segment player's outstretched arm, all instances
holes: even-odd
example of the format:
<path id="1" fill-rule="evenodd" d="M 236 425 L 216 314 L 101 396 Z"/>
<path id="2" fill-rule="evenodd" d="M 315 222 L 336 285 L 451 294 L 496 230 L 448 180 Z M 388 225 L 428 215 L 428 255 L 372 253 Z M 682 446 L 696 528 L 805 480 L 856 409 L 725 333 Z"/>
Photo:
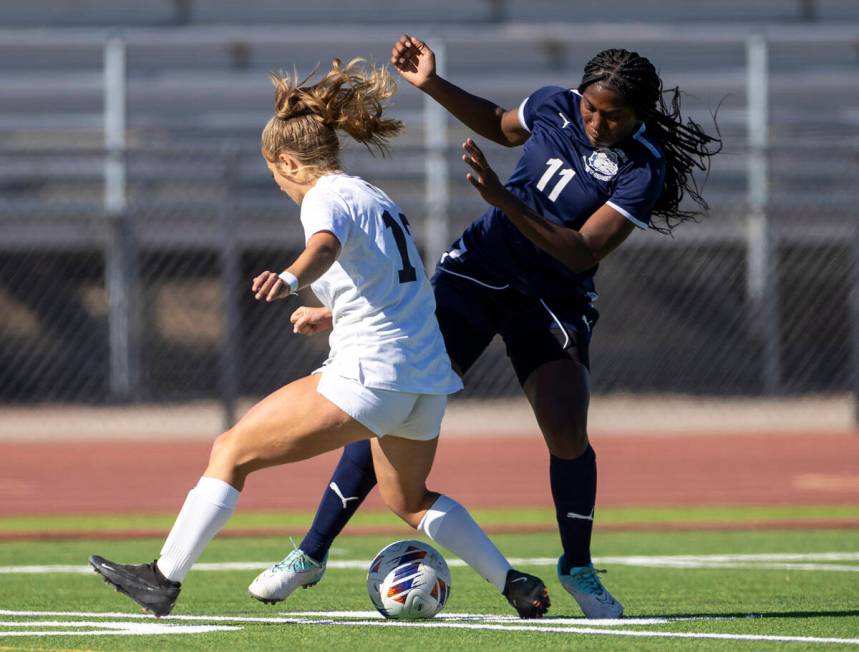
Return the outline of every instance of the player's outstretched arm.
<path id="1" fill-rule="evenodd" d="M 437 75 L 434 52 L 422 41 L 413 36 L 403 35 L 394 44 L 391 55 L 391 63 L 405 80 L 429 95 L 443 106 L 453 115 L 471 129 L 480 135 L 504 146 L 515 146 L 523 144 L 529 138 L 529 132 L 523 128 L 519 122 L 517 110 L 507 110 L 490 101 L 471 94 Z"/>
<path id="2" fill-rule="evenodd" d="M 580 272 L 591 268 L 618 246 L 630 235 L 635 226 L 607 203 L 596 210 L 579 230 L 570 229 L 550 222 L 507 190 L 501 183 L 480 149 L 470 138 L 463 145 L 464 153 L 462 158 L 473 170 L 465 177 L 487 202 L 501 209 L 519 231 L 535 244 L 575 272 Z"/>
<path id="3" fill-rule="evenodd" d="M 336 260 L 340 252 L 340 242 L 330 231 L 321 231 L 312 235 L 305 248 L 293 264 L 285 270 L 284 275 L 292 276 L 295 281 L 295 287 L 290 287 L 281 275 L 275 272 L 267 271 L 263 272 L 254 278 L 251 289 L 256 299 L 268 302 L 285 298 L 302 287 L 309 285 L 322 276 Z"/>

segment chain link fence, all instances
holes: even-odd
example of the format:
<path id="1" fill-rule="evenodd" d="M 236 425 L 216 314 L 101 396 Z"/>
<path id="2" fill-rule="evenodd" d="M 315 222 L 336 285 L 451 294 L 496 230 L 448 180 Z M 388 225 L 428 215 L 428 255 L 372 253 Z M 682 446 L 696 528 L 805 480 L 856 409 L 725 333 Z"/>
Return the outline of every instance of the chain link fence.
<path id="1" fill-rule="evenodd" d="M 126 214 L 106 215 L 95 199 L 74 205 L 62 200 L 43 199 L 25 214 L 20 207 L 0 209 L 3 238 L 0 253 L 0 400 L 6 403 L 60 401 L 103 403 L 116 400 L 171 401 L 234 395 L 260 395 L 315 369 L 327 354 L 327 338 L 293 336 L 288 319 L 298 300 L 265 305 L 252 300 L 249 280 L 262 269 L 283 269 L 301 249 L 302 235 L 296 207 L 269 187 L 256 152 L 128 151 L 130 198 Z M 850 392 L 853 379 L 850 298 L 853 289 L 857 237 L 855 221 L 845 212 L 854 190 L 845 183 L 842 198 L 828 194 L 829 207 L 817 201 L 777 209 L 771 227 L 777 323 L 762 322 L 761 307 L 748 295 L 746 207 L 718 202 L 700 223 L 681 226 L 674 238 L 638 232 L 602 264 L 598 277 L 600 320 L 593 343 L 593 391 L 666 392 L 726 395 Z M 499 342 L 469 374 L 465 397 L 504 396 L 519 391 Z M 402 204 L 419 233 L 423 231 L 420 202 L 406 179 L 402 188 L 382 183 Z M 480 204 L 464 194 L 450 220 L 457 229 L 478 214 Z M 765 387 L 767 337 L 777 337 L 777 387 Z M 14 169 L 38 157 L 19 152 L 2 160 Z M 855 166 L 854 152 L 847 150 L 841 163 Z M 193 178 L 182 181 L 177 169 L 194 170 Z M 118 313 L 110 296 L 128 303 Z M 147 169 L 165 173 L 157 181 L 145 173 Z M 301 301 L 313 302 L 312 294 L 303 290 Z"/>
<path id="2" fill-rule="evenodd" d="M 288 319 L 298 300 L 265 305 L 252 300 L 250 279 L 262 269 L 283 269 L 304 244 L 296 207 L 273 185 L 256 148 L 257 129 L 216 139 L 217 130 L 160 132 L 141 118 L 121 153 L 125 179 L 123 210 L 105 208 L 105 167 L 111 156 L 79 120 L 78 142 L 65 142 L 54 133 L 40 137 L 32 124 L 28 137 L 7 138 L 0 154 L 0 405 L 12 406 L 64 403 L 99 405 L 183 402 L 202 398 L 222 401 L 231 416 L 240 397 L 258 397 L 318 367 L 327 353 L 327 338 L 293 336 Z M 715 396 L 790 396 L 851 393 L 856 389 L 859 333 L 859 222 L 857 216 L 859 161 L 855 144 L 812 129 L 800 140 L 789 131 L 791 113 L 781 117 L 764 151 L 768 182 L 763 239 L 767 247 L 764 293 L 753 280 L 756 263 L 751 251 L 756 213 L 748 195 L 747 166 L 752 162 L 735 96 L 726 95 L 721 123 L 726 146 L 703 189 L 712 209 L 700 223 L 683 225 L 673 238 L 638 231 L 602 264 L 597 279 L 601 317 L 592 344 L 593 393 L 673 393 Z M 407 94 L 400 110 L 410 129 L 388 159 L 373 159 L 355 145 L 346 151 L 345 168 L 384 188 L 404 209 L 420 240 L 437 225 L 428 221 L 427 152 L 450 162 L 442 168 L 446 194 L 443 233 L 451 240 L 484 209 L 479 198 L 463 181 L 455 146 L 466 130 L 450 122 L 446 139 L 434 144 L 422 137 L 420 98 Z M 518 396 L 520 391 L 501 342 L 495 341 L 467 376 L 463 398 Z M 502 176 L 511 169 L 517 152 L 489 146 L 487 154 Z M 521 98 L 535 83 L 521 79 L 499 95 Z M 310 292 L 302 291 L 301 302 L 313 302 Z"/>

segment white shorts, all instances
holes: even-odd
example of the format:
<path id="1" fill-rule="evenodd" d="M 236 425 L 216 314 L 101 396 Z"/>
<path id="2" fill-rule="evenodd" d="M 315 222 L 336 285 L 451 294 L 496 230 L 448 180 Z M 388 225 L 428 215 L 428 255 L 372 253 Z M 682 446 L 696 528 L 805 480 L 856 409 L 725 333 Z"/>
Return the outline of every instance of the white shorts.
<path id="1" fill-rule="evenodd" d="M 344 378 L 332 372 L 325 371 L 320 374 L 317 392 L 333 403 L 350 416 L 373 432 L 377 436 L 391 435 L 408 439 L 424 441 L 431 440 L 438 436 L 447 401 L 447 395 L 420 394 L 365 387 L 355 380 Z"/>

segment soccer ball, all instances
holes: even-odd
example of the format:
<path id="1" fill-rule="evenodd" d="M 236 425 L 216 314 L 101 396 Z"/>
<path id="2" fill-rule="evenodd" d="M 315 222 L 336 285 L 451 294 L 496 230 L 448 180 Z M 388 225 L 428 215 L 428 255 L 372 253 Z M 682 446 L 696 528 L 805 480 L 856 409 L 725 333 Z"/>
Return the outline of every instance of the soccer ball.
<path id="1" fill-rule="evenodd" d="M 367 586 L 370 599 L 378 611 L 388 619 L 416 619 L 431 618 L 442 610 L 450 594 L 451 578 L 447 564 L 439 552 L 425 543 L 415 540 L 403 540 L 392 543 L 379 552 L 370 564 L 367 579 Z"/>

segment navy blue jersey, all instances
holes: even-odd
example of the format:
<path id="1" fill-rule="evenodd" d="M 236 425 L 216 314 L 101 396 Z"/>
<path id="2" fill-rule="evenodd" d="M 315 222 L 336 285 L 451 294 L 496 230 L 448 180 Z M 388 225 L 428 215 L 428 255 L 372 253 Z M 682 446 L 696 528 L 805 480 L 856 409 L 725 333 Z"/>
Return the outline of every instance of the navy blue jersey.
<path id="1" fill-rule="evenodd" d="M 649 228 L 652 209 L 662 190 L 665 174 L 665 164 L 661 149 L 648 139 L 643 123 L 630 138 L 612 148 L 594 148 L 585 135 L 580 109 L 581 97 L 577 91 L 558 87 L 544 87 L 531 94 L 519 107 L 519 121 L 531 134 L 506 188 L 542 216 L 553 223 L 578 230 L 595 211 L 607 203 L 641 229 Z M 598 266 L 577 274 L 526 238 L 498 208 L 491 207 L 463 233 L 460 245 L 471 261 L 521 292 L 532 296 L 592 300 L 596 298 L 593 278 Z"/>

